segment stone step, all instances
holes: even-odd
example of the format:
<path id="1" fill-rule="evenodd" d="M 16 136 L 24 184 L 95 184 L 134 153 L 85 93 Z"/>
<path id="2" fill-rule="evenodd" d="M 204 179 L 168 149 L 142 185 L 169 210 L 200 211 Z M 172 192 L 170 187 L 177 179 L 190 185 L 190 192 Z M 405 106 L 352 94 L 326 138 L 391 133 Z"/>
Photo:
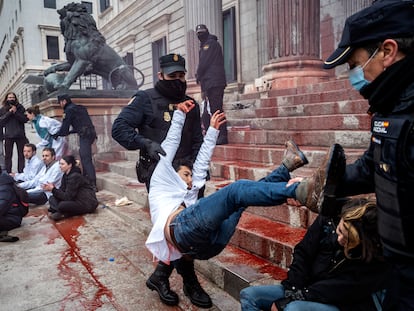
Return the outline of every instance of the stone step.
<path id="1" fill-rule="evenodd" d="M 250 129 L 250 127 L 237 126 L 233 127 L 229 127 L 228 136 L 229 142 L 236 145 L 241 144 L 248 146 L 257 145 L 283 145 L 288 140 L 293 139 L 299 146 L 314 147 L 328 147 L 335 143 L 339 143 L 345 148 L 358 148 L 365 149 L 369 144 L 371 135 L 369 130 L 314 130 L 310 131 L 282 130 L 272 130 Z"/>
<path id="2" fill-rule="evenodd" d="M 297 116 L 283 117 L 261 118 L 245 119 L 241 118 L 228 120 L 227 125 L 233 127 L 248 126 L 253 129 L 274 130 L 308 131 L 313 130 L 355 130 L 368 129 L 370 125 L 371 119 L 369 115 L 365 114 L 338 114 L 334 115 Z"/>
<path id="3" fill-rule="evenodd" d="M 273 169 L 281 163 L 285 149 L 285 145 L 254 145 L 256 146 L 241 144 L 230 144 L 226 145 L 220 145 L 215 148 L 212 161 L 212 171 L 219 168 L 214 166 L 219 164 L 234 167 L 239 167 L 245 169 L 251 168 L 260 170 Z M 308 159 L 309 163 L 306 167 L 316 168 L 320 166 L 330 147 L 312 147 L 299 145 L 301 149 Z M 363 149 L 354 149 L 346 148 L 345 151 L 348 163 L 355 161 L 362 153 Z M 223 173 L 222 177 L 227 179 L 229 177 Z"/>
<path id="4" fill-rule="evenodd" d="M 364 100 L 349 100 L 329 102 L 321 104 L 322 103 L 314 103 L 312 104 L 304 103 L 288 106 L 278 106 L 276 102 L 269 103 L 270 99 L 264 99 L 251 103 L 242 103 L 234 104 L 226 110 L 226 117 L 230 120 L 243 118 L 247 119 L 258 118 L 287 117 L 288 116 L 308 116 L 325 115 L 348 114 L 365 114 L 368 108 L 368 103 Z"/>
<path id="5" fill-rule="evenodd" d="M 280 265 L 286 266 L 291 257 L 293 247 L 303 236 L 305 229 L 293 228 L 267 220 L 262 217 L 245 212 L 241 219 L 235 234 L 231 242 L 218 256 L 206 261 L 196 261 L 196 268 L 203 276 L 237 300 L 241 289 L 253 283 L 258 284 L 279 281 L 286 277 L 286 269 L 281 267 L 274 262 L 264 259 L 247 250 L 251 248 L 257 253 L 270 253 L 273 260 L 278 261 Z M 137 231 L 147 236 L 151 228 L 151 222 L 148 209 L 134 202 L 124 206 L 117 206 L 113 203 L 120 196 L 109 191 L 105 190 L 98 192 L 98 196 L 103 206 L 133 227 Z M 180 286 L 179 281 L 172 275 L 172 288 Z M 261 237 L 269 239 L 269 241 L 261 241 Z M 242 240 L 249 239 L 251 245 Z M 232 243 L 237 243 L 239 247 Z"/>

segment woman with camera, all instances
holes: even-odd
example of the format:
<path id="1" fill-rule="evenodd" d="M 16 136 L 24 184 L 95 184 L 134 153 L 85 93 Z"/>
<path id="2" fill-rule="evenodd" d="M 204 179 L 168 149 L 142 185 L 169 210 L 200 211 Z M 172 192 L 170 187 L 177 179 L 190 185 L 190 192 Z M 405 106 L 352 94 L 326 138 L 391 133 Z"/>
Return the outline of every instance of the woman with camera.
<path id="1" fill-rule="evenodd" d="M 18 157 L 18 171 L 19 173 L 23 172 L 25 161 L 23 150 L 24 146 L 28 141 L 25 133 L 25 129 L 24 125 L 28 120 L 25 114 L 25 109 L 19 102 L 15 93 L 9 91 L 6 95 L 3 101 L 3 105 L 0 111 L 0 127 L 4 128 L 4 135 L 5 167 L 8 173 L 12 173 L 12 156 L 14 143 L 17 147 Z"/>

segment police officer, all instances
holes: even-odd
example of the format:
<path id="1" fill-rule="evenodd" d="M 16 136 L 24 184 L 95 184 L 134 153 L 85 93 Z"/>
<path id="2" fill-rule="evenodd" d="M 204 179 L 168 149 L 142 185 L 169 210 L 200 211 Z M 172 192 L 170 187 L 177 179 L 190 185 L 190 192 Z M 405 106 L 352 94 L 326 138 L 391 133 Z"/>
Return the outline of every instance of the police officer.
<path id="1" fill-rule="evenodd" d="M 139 181 L 145 183 L 148 191 L 152 173 L 159 159 L 159 154 L 166 155 L 160 144 L 165 138 L 171 123 L 172 116 L 177 104 L 189 99 L 194 100 L 186 95 L 185 59 L 177 54 L 169 54 L 160 57 L 160 71 L 158 75 L 158 80 L 154 88 L 137 92 L 126 107 L 124 107 L 113 123 L 112 136 L 115 140 L 128 150 L 140 150 L 140 157 L 137 163 L 137 176 Z M 175 261 L 173 265 L 167 265 L 159 262 L 155 270 L 146 283 L 149 288 L 157 291 L 162 302 L 169 305 L 178 305 L 178 295 L 170 289 L 168 279 L 174 267 L 183 278 L 184 291 L 189 296 L 192 303 L 198 306 L 207 308 L 211 307 L 212 303 L 210 298 L 200 285 L 195 274 L 193 260 L 184 257 Z M 201 128 L 199 108 L 197 104 L 194 110 L 188 113 L 183 130 L 180 145 L 175 157 L 175 162 L 182 160 L 189 160 L 194 161 L 202 143 L 203 139 Z"/>
<path id="2" fill-rule="evenodd" d="M 369 103 L 369 111 L 373 116 L 371 129 L 372 137 L 369 148 L 359 160 L 347 166 L 342 181 L 338 186 L 337 196 L 341 196 L 372 192 L 376 193 L 378 212 L 378 227 L 384 251 L 384 256 L 393 265 L 393 278 L 388 281 L 387 298 L 389 305 L 383 310 L 414 310 L 414 148 L 414 1 L 388 0 L 379 1 L 347 18 L 339 46 L 323 65 L 327 69 L 346 63 L 350 66 L 349 77 L 351 83 Z"/>
<path id="3" fill-rule="evenodd" d="M 79 154 L 83 171 L 83 175 L 85 175 L 96 190 L 96 174 L 92 159 L 92 145 L 97 138 L 95 129 L 87 110 L 84 106 L 74 104 L 68 94 L 62 94 L 57 97 L 58 102 L 64 111 L 64 116 L 60 130 L 52 137 L 56 138 L 59 136 L 66 136 L 73 133 L 77 133 L 79 137 Z M 68 129 L 72 126 L 72 130 Z"/>
<path id="4" fill-rule="evenodd" d="M 204 98 L 208 99 L 210 106 L 210 112 L 213 113 L 218 110 L 223 111 L 223 102 L 224 90 L 226 86 L 226 79 L 224 65 L 224 59 L 222 49 L 218 40 L 217 36 L 210 34 L 206 25 L 201 24 L 196 26 L 196 33 L 200 42 L 199 59 L 199 63 L 196 74 L 197 83 L 201 83 L 201 90 Z M 220 133 L 217 142 L 218 145 L 227 144 L 227 128 L 225 123 L 220 128 Z M 203 124 L 206 131 L 209 126 L 209 115 L 203 111 Z"/>

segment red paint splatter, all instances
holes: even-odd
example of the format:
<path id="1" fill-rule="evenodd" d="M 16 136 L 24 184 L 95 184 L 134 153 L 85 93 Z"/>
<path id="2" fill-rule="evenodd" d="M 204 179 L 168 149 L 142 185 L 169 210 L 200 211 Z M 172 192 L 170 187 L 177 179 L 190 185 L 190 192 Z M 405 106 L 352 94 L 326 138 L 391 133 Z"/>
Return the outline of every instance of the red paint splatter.
<path id="1" fill-rule="evenodd" d="M 69 248 L 64 252 L 58 265 L 59 274 L 67 283 L 72 288 L 62 303 L 61 310 L 67 309 L 65 303 L 66 302 L 72 302 L 74 297 L 82 298 L 79 301 L 83 307 L 84 310 L 95 310 L 104 305 L 105 301 L 105 298 L 112 303 L 116 310 L 125 310 L 121 306 L 117 305 L 110 290 L 99 281 L 93 270 L 93 265 L 82 255 L 77 243 L 79 235 L 78 229 L 85 224 L 83 217 L 73 217 L 60 222 L 54 223 L 56 228 L 69 245 Z M 73 270 L 71 263 L 80 262 L 92 278 L 92 280 L 81 275 L 78 271 Z M 83 293 L 90 290 L 91 287 L 98 289 L 93 298 L 89 298 Z"/>

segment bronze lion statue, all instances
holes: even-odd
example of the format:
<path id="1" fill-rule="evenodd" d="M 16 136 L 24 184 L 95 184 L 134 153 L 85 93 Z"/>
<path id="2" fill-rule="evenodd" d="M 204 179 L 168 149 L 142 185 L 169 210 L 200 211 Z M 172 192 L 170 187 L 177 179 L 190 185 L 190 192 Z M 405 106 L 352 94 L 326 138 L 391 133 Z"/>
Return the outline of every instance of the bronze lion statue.
<path id="1" fill-rule="evenodd" d="M 49 92 L 60 89 L 68 89 L 76 80 L 80 75 L 96 74 L 108 80 L 114 89 L 136 89 L 139 87 L 134 76 L 134 68 L 128 66 L 118 54 L 110 47 L 105 43 L 105 39 L 99 31 L 93 18 L 87 11 L 86 7 L 82 4 L 73 2 L 56 11 L 60 17 L 60 26 L 65 42 L 64 50 L 67 58 L 67 62 L 53 65 L 44 71 L 45 81 L 45 86 Z M 143 82 L 143 74 L 138 70 L 142 78 L 141 86 Z M 68 72 L 66 73 L 55 73 L 59 71 Z"/>

